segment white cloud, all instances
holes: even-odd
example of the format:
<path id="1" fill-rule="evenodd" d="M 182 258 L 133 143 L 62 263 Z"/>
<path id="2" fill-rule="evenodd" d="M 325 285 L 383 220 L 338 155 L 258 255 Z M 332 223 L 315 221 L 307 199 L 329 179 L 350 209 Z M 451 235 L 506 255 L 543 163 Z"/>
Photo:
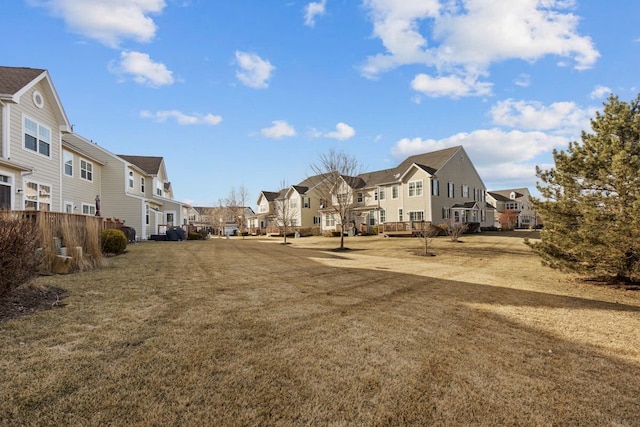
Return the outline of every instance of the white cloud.
<path id="1" fill-rule="evenodd" d="M 483 179 L 490 177 L 492 183 L 503 183 L 511 187 L 514 182 L 528 182 L 531 186 L 535 181 L 535 173 L 536 157 L 549 154 L 554 148 L 567 148 L 569 141 L 567 137 L 550 135 L 543 132 L 525 132 L 513 130 L 508 132 L 499 129 L 475 130 L 470 133 L 461 133 L 439 140 L 415 138 L 403 138 L 395 143 L 391 151 L 393 156 L 399 159 L 403 159 L 411 155 L 438 150 L 454 146 L 463 145 L 477 169 Z"/>
<path id="2" fill-rule="evenodd" d="M 485 82 L 479 82 L 471 78 L 463 79 L 457 76 L 432 77 L 426 74 L 418 74 L 411 83 L 411 87 L 416 91 L 430 97 L 447 97 L 458 98 L 464 96 L 479 96 L 490 95 L 492 84 Z"/>
<path id="3" fill-rule="evenodd" d="M 138 42 L 149 42 L 155 36 L 157 29 L 155 22 L 148 15 L 161 13 L 166 5 L 165 0 L 31 0 L 34 4 L 45 7 L 55 15 L 61 17 L 72 31 L 96 40 L 110 47 L 116 48 L 124 39 L 132 39 Z"/>
<path id="4" fill-rule="evenodd" d="M 599 85 L 594 88 L 590 95 L 591 99 L 600 99 L 604 98 L 608 96 L 612 93 L 612 90 L 608 87 Z"/>
<path id="5" fill-rule="evenodd" d="M 514 84 L 520 87 L 529 87 L 531 83 L 531 79 L 530 75 L 526 74 L 522 73 L 524 74 L 520 74 L 514 81 Z"/>
<path id="6" fill-rule="evenodd" d="M 579 136 L 581 130 L 590 128 L 590 118 L 595 115 L 595 109 L 583 109 L 573 102 L 558 102 L 547 105 L 532 101 L 517 101 L 508 99 L 497 103 L 491 108 L 490 114 L 494 123 L 498 125 L 529 130 L 537 130 L 552 131 L 556 133 Z"/>
<path id="7" fill-rule="evenodd" d="M 236 60 L 240 68 L 236 73 L 236 77 L 246 86 L 259 89 L 268 87 L 268 82 L 270 79 L 275 68 L 270 62 L 261 58 L 256 54 L 239 51 L 235 51 Z"/>
<path id="8" fill-rule="evenodd" d="M 558 0 L 527 0 L 509 1 L 465 0 L 439 2 L 435 0 L 365 0 L 364 5 L 369 11 L 374 25 L 373 34 L 382 41 L 386 52 L 368 57 L 360 71 L 365 77 L 375 78 L 385 71 L 407 64 L 421 64 L 435 69 L 439 75 L 456 75 L 465 80 L 471 77 L 485 75 L 492 63 L 515 59 L 532 62 L 549 55 L 572 60 L 575 68 L 580 70 L 592 67 L 600 55 L 589 37 L 580 35 L 577 30 L 579 18 L 571 13 L 574 2 Z"/>
<path id="9" fill-rule="evenodd" d="M 280 120 L 272 121 L 272 126 L 268 128 L 261 129 L 261 134 L 266 137 L 274 139 L 279 139 L 283 137 L 291 137 L 296 135 L 296 132 L 293 126 L 292 126 L 285 121 Z"/>
<path id="10" fill-rule="evenodd" d="M 152 112 L 146 110 L 140 111 L 140 116 L 144 118 L 152 119 L 158 122 L 164 122 L 170 119 L 175 119 L 179 125 L 199 125 L 201 124 L 214 126 L 218 124 L 222 121 L 222 117 L 218 115 L 209 114 L 194 114 L 188 115 L 176 110 L 167 110 Z"/>
<path id="11" fill-rule="evenodd" d="M 112 73 L 123 76 L 130 75 L 136 83 L 153 87 L 157 87 L 166 85 L 170 85 L 174 83 L 173 72 L 167 69 L 165 65 L 161 63 L 152 61 L 148 54 L 132 51 L 123 51 L 120 56 L 120 62 L 116 64 L 110 64 L 109 68 Z"/>
<path id="12" fill-rule="evenodd" d="M 315 25 L 315 20 L 316 16 L 321 16 L 325 14 L 326 0 L 321 0 L 317 2 L 309 2 L 305 8 L 305 25 L 312 27 L 316 26 Z"/>
<path id="13" fill-rule="evenodd" d="M 335 139 L 342 141 L 352 138 L 356 133 L 355 129 L 345 123 L 341 122 L 336 125 L 336 130 L 329 132 L 323 132 L 313 129 L 309 132 L 309 136 L 314 137 L 322 137 L 326 138 Z"/>

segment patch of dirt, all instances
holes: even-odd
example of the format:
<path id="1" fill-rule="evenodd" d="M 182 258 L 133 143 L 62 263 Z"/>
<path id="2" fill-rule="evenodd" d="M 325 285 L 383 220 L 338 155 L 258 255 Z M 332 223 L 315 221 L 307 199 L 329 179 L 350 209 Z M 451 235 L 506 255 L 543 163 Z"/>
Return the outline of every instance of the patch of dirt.
<path id="1" fill-rule="evenodd" d="M 0 298 L 0 322 L 6 321 L 34 313 L 38 311 L 47 310 L 63 307 L 65 305 L 62 301 L 65 296 L 66 291 L 62 289 L 53 287 L 45 287 L 23 286 L 12 291 Z"/>

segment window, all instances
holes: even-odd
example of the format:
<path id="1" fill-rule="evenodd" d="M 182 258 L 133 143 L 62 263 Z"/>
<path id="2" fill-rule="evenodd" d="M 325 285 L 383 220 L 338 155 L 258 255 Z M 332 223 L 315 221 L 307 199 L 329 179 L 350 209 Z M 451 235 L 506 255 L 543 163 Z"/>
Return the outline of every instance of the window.
<path id="1" fill-rule="evenodd" d="M 156 185 L 156 195 L 158 196 L 162 196 L 162 185 L 164 185 L 160 182 L 157 182 Z"/>
<path id="2" fill-rule="evenodd" d="M 73 155 L 72 153 L 67 151 L 63 151 L 64 173 L 67 176 L 73 176 Z"/>
<path id="3" fill-rule="evenodd" d="M 448 197 L 450 198 L 454 198 L 455 196 L 454 183 L 450 182 L 448 184 Z"/>
<path id="4" fill-rule="evenodd" d="M 379 188 L 378 192 L 379 196 L 379 200 L 385 200 L 386 197 L 385 190 L 384 188 Z"/>
<path id="5" fill-rule="evenodd" d="M 325 226 L 328 227 L 335 227 L 335 225 L 336 223 L 334 214 L 329 214 L 325 215 Z"/>
<path id="6" fill-rule="evenodd" d="M 303 204 L 303 208 L 310 208 L 311 206 L 311 202 L 310 197 L 304 197 L 304 195 L 302 200 Z"/>
<path id="7" fill-rule="evenodd" d="M 357 203 L 362 203 L 363 201 L 364 196 L 362 192 L 358 192 L 357 195 Z"/>
<path id="8" fill-rule="evenodd" d="M 422 211 L 410 211 L 411 212 L 408 212 L 410 221 L 423 221 L 424 219 L 424 212 Z"/>
<path id="9" fill-rule="evenodd" d="M 319 208 L 322 209 L 327 207 L 327 203 L 326 199 L 320 199 L 319 204 Z"/>
<path id="10" fill-rule="evenodd" d="M 431 183 L 431 194 L 435 196 L 439 196 L 439 181 L 437 180 L 432 180 Z"/>
<path id="11" fill-rule="evenodd" d="M 449 219 L 450 217 L 451 210 L 447 207 L 443 207 L 442 210 L 442 218 L 445 219 Z"/>
<path id="12" fill-rule="evenodd" d="M 51 186 L 32 182 L 27 182 L 24 196 L 25 200 L 24 205 L 26 210 L 31 210 L 50 211 L 51 207 Z"/>
<path id="13" fill-rule="evenodd" d="M 11 198 L 12 190 L 10 177 L 5 175 L 0 175 L 0 210 L 11 210 Z"/>
<path id="14" fill-rule="evenodd" d="M 92 171 L 93 167 L 92 163 L 86 161 L 81 159 L 80 162 L 80 166 L 81 178 L 86 180 L 88 181 L 92 181 L 93 174 Z"/>
<path id="15" fill-rule="evenodd" d="M 29 150 L 39 153 L 45 156 L 50 157 L 51 132 L 49 128 L 43 126 L 25 117 L 24 120 L 24 147 Z"/>
<path id="16" fill-rule="evenodd" d="M 291 198 L 289 201 L 289 206 L 292 208 L 297 208 L 298 204 L 297 202 L 297 198 Z"/>
<path id="17" fill-rule="evenodd" d="M 423 195 L 423 183 L 420 179 L 420 181 L 413 181 L 409 182 L 409 197 L 418 197 Z"/>
<path id="18" fill-rule="evenodd" d="M 64 212 L 67 213 L 73 213 L 73 203 L 71 202 L 66 202 L 65 200 L 64 205 Z"/>
<path id="19" fill-rule="evenodd" d="M 375 217 L 375 212 L 374 210 L 370 210 L 369 213 L 369 224 L 370 226 L 374 226 L 376 224 Z"/>
<path id="20" fill-rule="evenodd" d="M 149 225 L 150 223 L 150 209 L 148 205 L 146 205 L 145 208 L 145 221 L 146 225 Z"/>
<path id="21" fill-rule="evenodd" d="M 505 210 L 519 210 L 519 203 L 517 202 L 506 202 L 505 205 Z"/>
<path id="22" fill-rule="evenodd" d="M 469 197 L 469 187 L 470 186 L 462 184 L 461 189 L 462 197 L 467 198 Z"/>
<path id="23" fill-rule="evenodd" d="M 319 216 L 314 216 L 313 220 L 313 224 L 316 225 L 322 224 L 321 223 L 321 217 Z"/>
<path id="24" fill-rule="evenodd" d="M 87 204 L 83 203 L 82 206 L 82 214 L 87 215 L 95 215 L 96 211 L 95 205 L 91 204 Z"/>
<path id="25" fill-rule="evenodd" d="M 174 213 L 166 213 L 166 222 L 167 226 L 173 226 L 174 224 Z"/>
<path id="26" fill-rule="evenodd" d="M 385 223 L 386 221 L 386 211 L 383 209 L 382 208 L 379 212 L 380 219 L 380 223 Z"/>
<path id="27" fill-rule="evenodd" d="M 133 171 L 129 171 L 129 178 L 128 185 L 129 183 L 129 188 L 134 188 L 134 175 Z"/>
<path id="28" fill-rule="evenodd" d="M 145 179 L 146 178 L 142 177 L 140 179 L 140 191 L 143 193 L 145 193 Z"/>
<path id="29" fill-rule="evenodd" d="M 398 221 L 401 222 L 403 221 L 403 210 L 404 209 L 400 208 L 398 210 Z"/>
<path id="30" fill-rule="evenodd" d="M 397 185 L 393 185 L 392 188 L 392 199 L 398 199 L 399 195 L 399 190 Z"/>
<path id="31" fill-rule="evenodd" d="M 481 221 L 484 222 L 486 221 L 486 212 L 485 210 L 481 210 Z"/>

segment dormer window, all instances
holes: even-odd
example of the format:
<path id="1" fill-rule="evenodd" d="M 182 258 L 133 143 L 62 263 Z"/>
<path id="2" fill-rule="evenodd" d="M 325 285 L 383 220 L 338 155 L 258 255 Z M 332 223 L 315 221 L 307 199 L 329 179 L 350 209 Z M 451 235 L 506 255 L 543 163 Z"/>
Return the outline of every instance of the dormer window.
<path id="1" fill-rule="evenodd" d="M 509 198 L 512 200 L 515 200 L 516 198 L 516 193 L 512 191 L 510 194 Z"/>

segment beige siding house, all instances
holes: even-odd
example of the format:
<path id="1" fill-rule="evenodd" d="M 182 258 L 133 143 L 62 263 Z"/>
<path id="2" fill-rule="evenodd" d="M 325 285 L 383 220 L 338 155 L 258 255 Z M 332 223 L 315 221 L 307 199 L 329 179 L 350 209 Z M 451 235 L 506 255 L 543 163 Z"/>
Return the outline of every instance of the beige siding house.
<path id="1" fill-rule="evenodd" d="M 504 228 L 504 224 L 500 222 L 505 218 L 501 217 L 507 212 L 512 212 L 516 217 L 508 220 L 514 223 L 509 225 L 516 228 L 535 228 L 541 224 L 540 218 L 532 206 L 530 198 L 530 191 L 526 188 L 516 188 L 514 189 L 497 190 L 487 192 L 487 202 L 496 209 L 495 225 L 499 228 Z"/>
<path id="2" fill-rule="evenodd" d="M 97 169 L 97 178 L 101 184 L 99 189 L 95 187 L 96 195 L 100 196 L 101 215 L 106 218 L 116 218 L 124 221 L 126 225 L 135 229 L 137 238 L 147 240 L 153 235 L 165 233 L 167 227 L 187 225 L 189 205 L 170 199 L 173 195 L 162 157 L 134 156 L 118 156 L 98 145 L 76 134 L 66 134 L 63 139 L 64 150 L 73 153 L 81 169 L 83 159 L 93 164 L 93 169 Z M 84 190 L 69 186 L 67 198 L 78 197 L 78 194 L 88 194 L 87 182 L 84 182 L 85 186 Z M 86 181 L 80 174 L 79 181 Z M 65 196 L 67 191 L 65 186 Z"/>
<path id="3" fill-rule="evenodd" d="M 0 67 L 0 209 L 60 211 L 63 207 L 61 186 L 62 136 L 72 129 L 47 71 L 40 69 L 9 67 Z"/>

